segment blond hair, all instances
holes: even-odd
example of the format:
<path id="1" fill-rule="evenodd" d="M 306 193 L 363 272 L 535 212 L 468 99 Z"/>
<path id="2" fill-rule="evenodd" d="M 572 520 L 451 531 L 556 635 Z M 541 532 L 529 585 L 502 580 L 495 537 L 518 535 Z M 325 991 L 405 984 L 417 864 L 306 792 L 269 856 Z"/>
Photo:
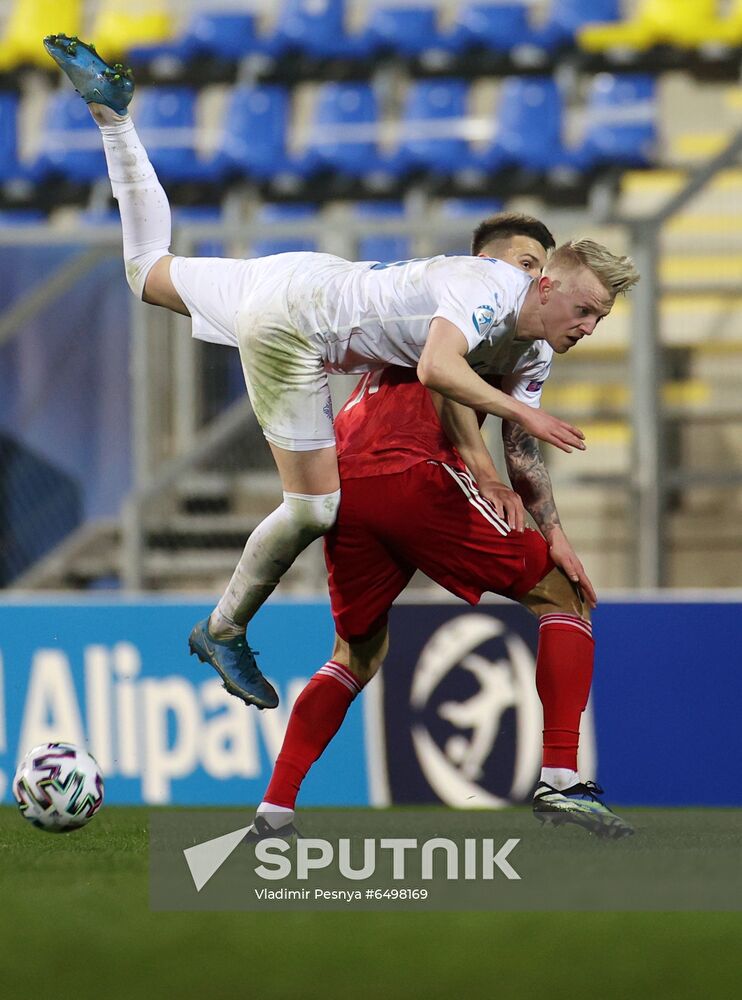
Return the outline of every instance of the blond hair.
<path id="1" fill-rule="evenodd" d="M 579 239 L 570 241 L 558 247 L 551 256 L 545 268 L 545 273 L 549 274 L 556 270 L 574 270 L 583 266 L 592 271 L 613 298 L 620 293 L 625 293 L 639 281 L 640 276 L 631 257 L 614 255 L 607 247 L 589 239 Z"/>

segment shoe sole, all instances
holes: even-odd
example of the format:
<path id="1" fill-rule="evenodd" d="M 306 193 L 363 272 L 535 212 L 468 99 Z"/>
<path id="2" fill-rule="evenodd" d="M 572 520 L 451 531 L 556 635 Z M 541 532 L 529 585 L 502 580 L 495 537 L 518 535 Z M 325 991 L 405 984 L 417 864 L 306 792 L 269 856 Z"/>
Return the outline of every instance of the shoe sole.
<path id="1" fill-rule="evenodd" d="M 77 85 L 68 72 L 69 68 L 75 66 L 74 62 L 77 52 L 67 53 L 67 45 L 71 43 L 87 52 L 98 59 L 102 68 L 101 76 L 108 72 L 115 75 L 107 81 L 110 87 L 115 87 L 118 79 L 133 81 L 131 70 L 119 63 L 111 64 L 105 61 L 98 53 L 93 45 L 83 42 L 79 38 L 60 35 L 48 35 L 43 40 L 44 47 L 47 53 L 73 84 L 77 92 L 88 103 L 99 103 L 112 109 L 118 114 L 125 114 L 134 94 L 133 87 L 120 93 L 122 99 L 119 103 L 123 105 L 120 109 L 114 108 L 111 102 L 116 96 L 109 98 L 96 88 L 96 92 L 87 97 L 83 96 Z"/>
<path id="2" fill-rule="evenodd" d="M 554 811 L 534 811 L 534 816 L 544 826 L 557 826 L 569 823 L 577 825 L 603 839 L 620 839 L 634 834 L 634 830 L 617 817 L 615 821 L 609 820 L 603 820 L 583 813 L 554 810 Z"/>
<path id="3" fill-rule="evenodd" d="M 262 711 L 263 710 L 276 707 L 260 701 L 255 696 L 245 692 L 236 686 L 229 676 L 224 673 L 209 657 L 204 655 L 200 649 L 189 639 L 189 645 L 190 655 L 195 655 L 201 662 L 206 664 L 213 668 L 219 675 L 222 678 L 223 686 L 229 694 L 236 697 L 241 700 L 246 704 L 251 705 Z"/>

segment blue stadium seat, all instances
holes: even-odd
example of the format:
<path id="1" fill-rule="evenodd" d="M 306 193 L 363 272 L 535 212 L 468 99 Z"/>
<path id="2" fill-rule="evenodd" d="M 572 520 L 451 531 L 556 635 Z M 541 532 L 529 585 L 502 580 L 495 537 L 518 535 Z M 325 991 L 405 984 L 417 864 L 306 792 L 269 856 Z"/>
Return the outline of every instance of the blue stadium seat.
<path id="1" fill-rule="evenodd" d="M 357 255 L 359 260 L 390 262 L 398 260 L 408 259 L 411 255 L 411 241 L 407 235 L 390 233 L 362 236 L 358 240 Z M 403 220 L 405 215 L 404 204 L 396 201 L 367 201 L 358 203 L 355 207 L 355 216 L 361 220 Z"/>
<path id="2" fill-rule="evenodd" d="M 587 123 L 578 157 L 583 167 L 615 164 L 627 167 L 643 167 L 652 163 L 657 141 L 657 114 L 656 85 L 653 77 L 646 75 L 618 75 L 603 73 L 594 77 L 587 102 L 586 117 Z"/>
<path id="3" fill-rule="evenodd" d="M 48 221 L 45 213 L 39 210 L 29 209 L 0 211 L 0 229 L 7 228 L 20 228 L 28 226 L 32 226 Z"/>
<path id="4" fill-rule="evenodd" d="M 316 205 L 298 202 L 294 203 L 264 203 L 257 212 L 257 220 L 263 224 L 284 223 L 314 218 L 317 213 Z M 277 236 L 276 237 L 257 239 L 252 242 L 252 248 L 254 256 L 264 256 L 288 252 L 314 251 L 318 248 L 315 238 L 307 237 Z"/>
<path id="5" fill-rule="evenodd" d="M 346 30 L 346 0 L 284 0 L 270 41 L 273 54 L 282 55 L 288 52 L 297 51 L 316 58 L 361 57 L 369 52 L 368 43 L 360 37 L 350 36 Z"/>
<path id="6" fill-rule="evenodd" d="M 258 34 L 256 16 L 249 11 L 230 10 L 222 12 L 197 12 L 188 23 L 182 35 L 170 43 L 133 47 L 128 53 L 128 59 L 134 63 L 170 59 L 182 64 L 186 64 L 200 58 L 216 58 L 228 61 L 238 61 L 249 54 L 270 52 L 270 45 Z"/>
<path id="7" fill-rule="evenodd" d="M 450 33 L 447 37 L 448 44 L 457 52 L 475 49 L 484 49 L 495 52 L 509 54 L 512 49 L 531 42 L 532 33 L 528 15 L 529 0 L 513 0 L 513 2 L 488 3 L 484 2 L 464 3 L 457 11 L 454 24 Z"/>
<path id="8" fill-rule="evenodd" d="M 18 123 L 19 101 L 18 94 L 11 92 L 1 92 L 0 97 L 0 183 L 18 180 L 35 180 L 36 171 L 21 164 L 18 157 Z"/>
<path id="9" fill-rule="evenodd" d="M 272 85 L 241 84 L 232 88 L 225 111 L 225 129 L 220 143 L 219 162 L 226 172 L 259 180 L 268 180 L 278 173 L 287 170 L 290 166 L 286 150 L 286 141 L 290 110 L 290 99 L 288 91 L 283 87 Z"/>
<path id="10" fill-rule="evenodd" d="M 393 6 L 378 2 L 372 10 L 362 35 L 364 41 L 373 53 L 379 54 L 387 52 L 406 57 L 418 56 L 429 50 L 447 47 L 445 39 L 438 31 L 438 7 L 432 4 L 424 5 L 417 3 L 411 6 L 401 4 Z"/>
<path id="11" fill-rule="evenodd" d="M 551 77 L 508 77 L 503 82 L 500 94 L 495 138 L 490 146 L 472 157 L 473 163 L 493 173 L 508 167 L 516 167 L 539 172 L 544 172 L 562 163 L 565 155 L 562 146 L 562 127 L 563 107 L 561 95 L 556 83 Z"/>
<path id="12" fill-rule="evenodd" d="M 469 156 L 468 144 L 463 128 L 467 113 L 468 85 L 464 80 L 440 78 L 413 82 L 408 89 L 401 121 L 400 142 L 394 158 L 396 172 L 405 172 L 420 168 L 444 174 L 453 173 L 465 164 Z"/>
<path id="13" fill-rule="evenodd" d="M 620 20 L 622 11 L 620 0 L 552 0 L 548 19 L 541 27 L 533 33 L 532 43 L 550 52 L 574 44 L 577 31 L 585 24 L 593 22 L 608 22 Z"/>
<path id="14" fill-rule="evenodd" d="M 304 169 L 310 174 L 327 168 L 351 177 L 360 177 L 381 167 L 381 160 L 378 145 L 378 132 L 379 116 L 376 95 L 371 85 L 367 83 L 339 83 L 331 82 L 320 86 L 313 121 L 303 159 Z"/>
<path id="15" fill-rule="evenodd" d="M 88 183 L 107 177 L 107 169 L 99 131 L 86 105 L 77 94 L 65 88 L 54 93 L 48 104 L 40 148 L 40 153 L 35 165 L 41 174 L 59 175 L 73 182 Z"/>
<path id="16" fill-rule="evenodd" d="M 491 198 L 449 198 L 443 200 L 439 207 L 442 214 L 447 217 L 458 219 L 464 217 L 469 217 L 481 220 L 496 213 L 503 211 L 504 206 L 502 202 Z"/>
<path id="17" fill-rule="evenodd" d="M 187 182 L 214 181 L 218 179 L 219 170 L 214 160 L 206 161 L 197 156 L 195 141 L 196 117 L 196 91 L 187 87 L 158 87 L 145 89 L 139 93 L 136 110 L 137 128 L 157 174 L 163 182 Z"/>

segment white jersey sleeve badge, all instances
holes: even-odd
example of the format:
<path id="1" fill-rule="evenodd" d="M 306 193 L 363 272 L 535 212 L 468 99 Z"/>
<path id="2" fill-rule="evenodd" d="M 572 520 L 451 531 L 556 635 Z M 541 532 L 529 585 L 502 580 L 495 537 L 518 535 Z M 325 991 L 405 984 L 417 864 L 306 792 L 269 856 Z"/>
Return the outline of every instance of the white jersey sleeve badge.
<path id="1" fill-rule="evenodd" d="M 478 336 L 483 339 L 487 336 L 496 324 L 496 315 L 495 308 L 489 304 L 484 304 L 476 307 L 472 315 L 472 322 Z M 497 300 L 497 296 L 494 297 L 499 307 Z"/>

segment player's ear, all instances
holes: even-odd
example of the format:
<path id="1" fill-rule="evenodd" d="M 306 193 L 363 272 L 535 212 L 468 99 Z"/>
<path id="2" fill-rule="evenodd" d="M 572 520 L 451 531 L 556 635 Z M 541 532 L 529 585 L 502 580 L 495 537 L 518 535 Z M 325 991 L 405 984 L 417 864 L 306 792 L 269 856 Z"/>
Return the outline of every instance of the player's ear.
<path id="1" fill-rule="evenodd" d="M 546 304 L 548 301 L 554 288 L 554 283 L 548 275 L 542 274 L 538 279 L 538 287 L 539 297 L 541 304 Z"/>

